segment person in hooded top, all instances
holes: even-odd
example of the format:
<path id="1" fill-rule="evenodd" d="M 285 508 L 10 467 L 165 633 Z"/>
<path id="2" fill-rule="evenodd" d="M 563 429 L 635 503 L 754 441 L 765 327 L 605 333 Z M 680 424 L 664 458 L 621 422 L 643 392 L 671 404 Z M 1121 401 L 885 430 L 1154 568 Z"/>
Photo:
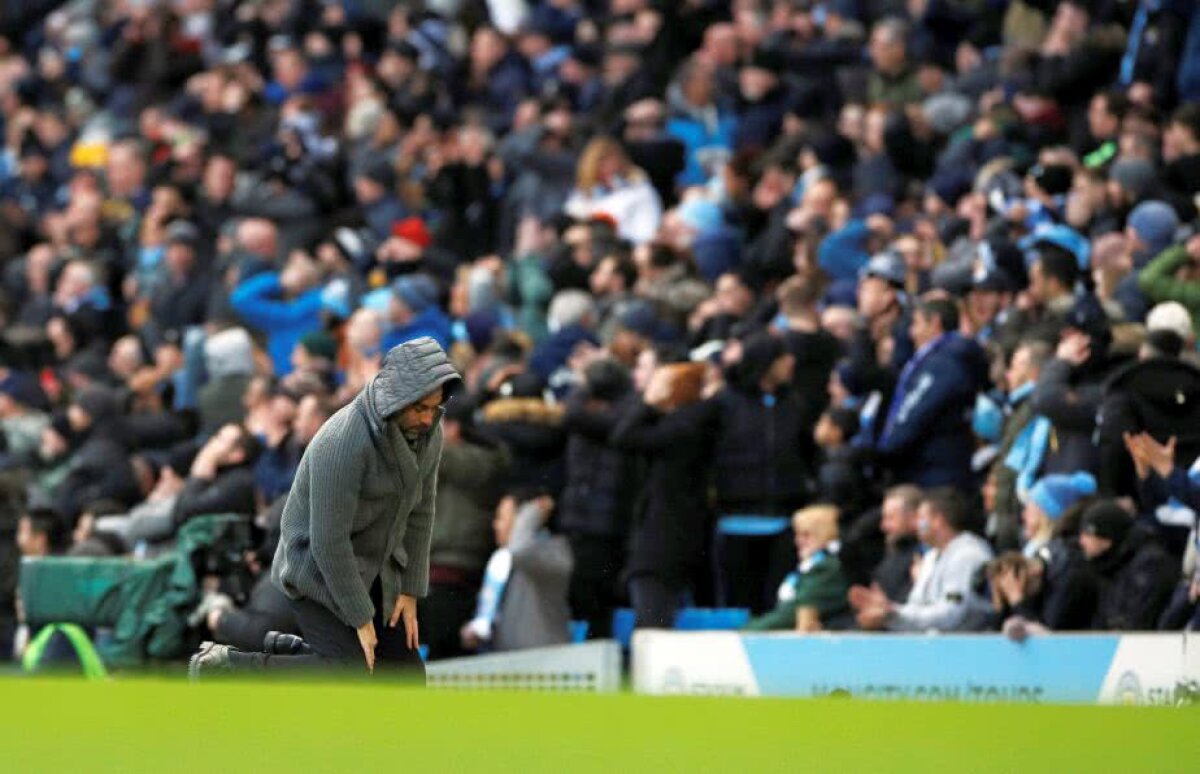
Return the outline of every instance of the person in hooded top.
<path id="1" fill-rule="evenodd" d="M 1099 579 L 1099 598 L 1092 629 L 1111 631 L 1142 631 L 1155 629 L 1160 615 L 1168 603 L 1178 577 L 1178 568 L 1147 527 L 1134 521 L 1132 517 L 1113 500 L 1101 500 L 1089 506 L 1082 516 L 1079 543 L 1089 566 Z"/>
<path id="2" fill-rule="evenodd" d="M 193 679 L 212 672 L 332 669 L 373 672 L 376 666 L 408 670 L 422 678 L 425 669 L 418 655 L 417 598 L 426 595 L 437 476 L 443 442 L 441 423 L 444 403 L 461 379 L 436 341 L 424 337 L 396 347 L 386 355 L 380 372 L 351 403 L 325 422 L 306 449 L 284 508 L 279 542 L 272 568 L 272 581 L 287 595 L 303 636 L 305 653 L 251 653 L 206 641 L 192 658 L 188 670 Z"/>

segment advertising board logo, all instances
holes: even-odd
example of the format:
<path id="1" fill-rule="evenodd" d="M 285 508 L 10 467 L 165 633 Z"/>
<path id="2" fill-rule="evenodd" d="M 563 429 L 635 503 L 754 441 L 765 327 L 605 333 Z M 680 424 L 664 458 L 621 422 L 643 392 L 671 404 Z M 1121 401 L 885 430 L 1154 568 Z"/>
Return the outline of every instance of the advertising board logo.
<path id="1" fill-rule="evenodd" d="M 1132 671 L 1127 671 L 1121 675 L 1118 681 L 1116 689 L 1116 698 L 1118 703 L 1126 705 L 1134 705 L 1143 703 L 1143 692 L 1141 682 L 1137 675 Z"/>

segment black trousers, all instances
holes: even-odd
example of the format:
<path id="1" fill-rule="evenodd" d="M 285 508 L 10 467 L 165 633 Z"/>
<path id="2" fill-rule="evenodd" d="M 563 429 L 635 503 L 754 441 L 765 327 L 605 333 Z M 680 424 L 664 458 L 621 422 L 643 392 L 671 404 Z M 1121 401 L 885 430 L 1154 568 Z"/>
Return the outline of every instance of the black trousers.
<path id="1" fill-rule="evenodd" d="M 223 612 L 213 637 L 218 642 L 234 646 L 242 650 L 254 651 L 262 648 L 265 636 L 270 630 L 299 635 L 300 631 L 292 606 L 292 601 L 272 584 L 268 574 L 264 573 L 257 581 L 251 591 L 247 605 L 241 609 L 231 609 Z"/>
<path id="2" fill-rule="evenodd" d="M 779 585 L 796 564 L 796 554 L 791 531 L 787 530 L 775 535 L 736 535 L 717 532 L 714 541 L 715 576 L 718 606 L 727 607 L 749 608 L 753 615 L 759 615 L 774 607 Z"/>
<path id="3" fill-rule="evenodd" d="M 635 628 L 673 628 L 676 614 L 682 605 L 686 592 L 686 587 L 682 584 L 673 584 L 653 575 L 643 574 L 632 577 L 628 583 L 630 599 L 635 613 Z"/>
<path id="4" fill-rule="evenodd" d="M 366 662 L 356 630 L 346 625 L 324 606 L 310 600 L 289 600 L 303 639 L 312 652 L 300 655 L 282 655 L 234 651 L 230 653 L 231 664 L 236 671 L 288 672 L 297 673 L 339 672 L 362 675 L 366 674 Z M 375 608 L 373 621 L 377 639 L 375 654 L 375 673 L 424 682 L 425 674 L 424 665 L 418 652 L 407 647 L 404 621 L 398 622 L 395 628 L 387 627 L 385 617 L 390 615 L 394 599 L 387 606 L 381 604 L 380 584 L 377 579 L 371 590 L 371 598 Z"/>
<path id="5" fill-rule="evenodd" d="M 620 603 L 618 586 L 620 573 L 624 560 L 623 540 L 619 538 L 570 533 L 568 537 L 575 561 L 569 587 L 569 602 L 574 619 L 588 621 L 588 639 L 605 638 L 611 635 L 613 613 Z"/>
<path id="6" fill-rule="evenodd" d="M 428 659 L 433 660 L 467 655 L 461 644 L 460 633 L 461 627 L 474 616 L 477 598 L 476 589 L 458 584 L 430 584 L 428 595 L 419 602 L 419 622 L 422 641 L 428 648 Z"/>

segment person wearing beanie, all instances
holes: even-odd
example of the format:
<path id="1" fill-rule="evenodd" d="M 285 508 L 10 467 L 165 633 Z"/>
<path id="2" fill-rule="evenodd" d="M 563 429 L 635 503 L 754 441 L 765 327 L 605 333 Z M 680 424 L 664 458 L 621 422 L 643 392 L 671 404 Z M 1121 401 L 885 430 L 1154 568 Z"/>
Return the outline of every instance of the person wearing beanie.
<path id="1" fill-rule="evenodd" d="M 1142 269 L 1137 279 L 1139 288 L 1150 303 L 1159 304 L 1175 302 L 1183 306 L 1190 316 L 1193 333 L 1200 333 L 1200 235 L 1192 237 L 1185 243 L 1168 247 Z"/>
<path id="2" fill-rule="evenodd" d="M 1053 536 L 1054 526 L 1061 518 L 1064 512 L 1080 500 L 1096 493 L 1097 487 L 1096 478 L 1090 473 L 1081 471 L 1070 474 L 1053 474 L 1042 477 L 1029 491 L 1022 514 L 1026 542 L 1022 551 L 1026 557 L 1032 557 L 1049 544 Z"/>
<path id="3" fill-rule="evenodd" d="M 118 395 L 108 387 L 93 385 L 85 388 L 72 397 L 66 412 L 67 432 L 76 442 L 67 475 L 54 491 L 54 509 L 64 521 L 74 527 L 88 505 L 101 500 L 113 500 L 129 506 L 139 501 L 140 495 L 129 460 L 130 441 Z M 91 525 L 84 523 L 81 535 L 89 535 Z"/>
<path id="4" fill-rule="evenodd" d="M 440 291 L 435 281 L 426 274 L 403 275 L 392 283 L 388 299 L 387 314 L 391 327 L 383 342 L 384 351 L 410 340 L 428 335 L 447 349 L 453 338 L 450 320 L 440 306 L 439 301 Z"/>
<path id="5" fill-rule="evenodd" d="M 50 416 L 44 411 L 50 407 L 47 399 L 34 375 L 17 371 L 10 371 L 0 379 L 0 434 L 3 445 L 0 454 L 0 468 L 7 469 L 34 463 L 41 445 L 42 432 L 50 425 Z"/>
<path id="6" fill-rule="evenodd" d="M 1158 185 L 1158 177 L 1153 163 L 1145 159 L 1131 158 L 1120 160 L 1113 164 L 1109 172 L 1110 189 L 1109 193 L 1110 203 L 1117 211 L 1127 211 L 1150 196 Z"/>
<path id="7" fill-rule="evenodd" d="M 1079 543 L 1089 565 L 1100 579 L 1100 593 L 1093 629 L 1110 631 L 1146 631 L 1155 629 L 1160 615 L 1166 607 L 1175 586 L 1178 575 L 1178 566 L 1160 545 L 1149 528 L 1134 521 L 1131 515 L 1111 500 L 1101 500 L 1089 506 L 1083 513 L 1080 525 Z"/>

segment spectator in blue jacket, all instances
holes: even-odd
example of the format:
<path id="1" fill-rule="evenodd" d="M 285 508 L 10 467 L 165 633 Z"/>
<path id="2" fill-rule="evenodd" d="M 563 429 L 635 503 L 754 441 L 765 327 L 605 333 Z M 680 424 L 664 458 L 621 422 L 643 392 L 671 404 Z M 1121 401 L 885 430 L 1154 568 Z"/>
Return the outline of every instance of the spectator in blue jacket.
<path id="1" fill-rule="evenodd" d="M 231 305 L 246 324 L 267 336 L 267 349 L 277 376 L 285 376 L 292 371 L 291 354 L 296 344 L 304 335 L 321 328 L 321 274 L 319 265 L 313 257 L 305 252 L 297 250 L 290 254 L 281 272 L 268 271 L 254 276 L 239 284 L 230 297 Z"/>
<path id="2" fill-rule="evenodd" d="M 731 154 L 737 121 L 734 115 L 721 109 L 716 102 L 715 70 L 711 65 L 694 57 L 681 67 L 667 93 L 667 99 L 672 113 L 666 124 L 667 133 L 681 141 L 686 148 L 686 166 L 676 179 L 681 188 L 705 184 L 712 178 L 720 164 Z"/>
<path id="3" fill-rule="evenodd" d="M 970 462 L 974 444 L 967 418 L 977 392 L 987 381 L 987 362 L 983 350 L 974 342 L 958 335 L 958 310 L 951 300 L 923 300 L 917 304 L 910 329 L 916 352 L 901 373 L 887 413 L 885 425 L 875 448 L 898 483 L 913 483 L 923 487 L 953 486 L 968 487 L 972 481 Z"/>
<path id="4" fill-rule="evenodd" d="M 449 349 L 452 334 L 450 320 L 439 305 L 439 290 L 434 280 L 425 274 L 414 274 L 400 277 L 392 283 L 388 309 L 388 315 L 393 327 L 384 337 L 382 348 L 384 352 L 407 341 L 424 336 L 432 337 L 445 349 Z"/>

